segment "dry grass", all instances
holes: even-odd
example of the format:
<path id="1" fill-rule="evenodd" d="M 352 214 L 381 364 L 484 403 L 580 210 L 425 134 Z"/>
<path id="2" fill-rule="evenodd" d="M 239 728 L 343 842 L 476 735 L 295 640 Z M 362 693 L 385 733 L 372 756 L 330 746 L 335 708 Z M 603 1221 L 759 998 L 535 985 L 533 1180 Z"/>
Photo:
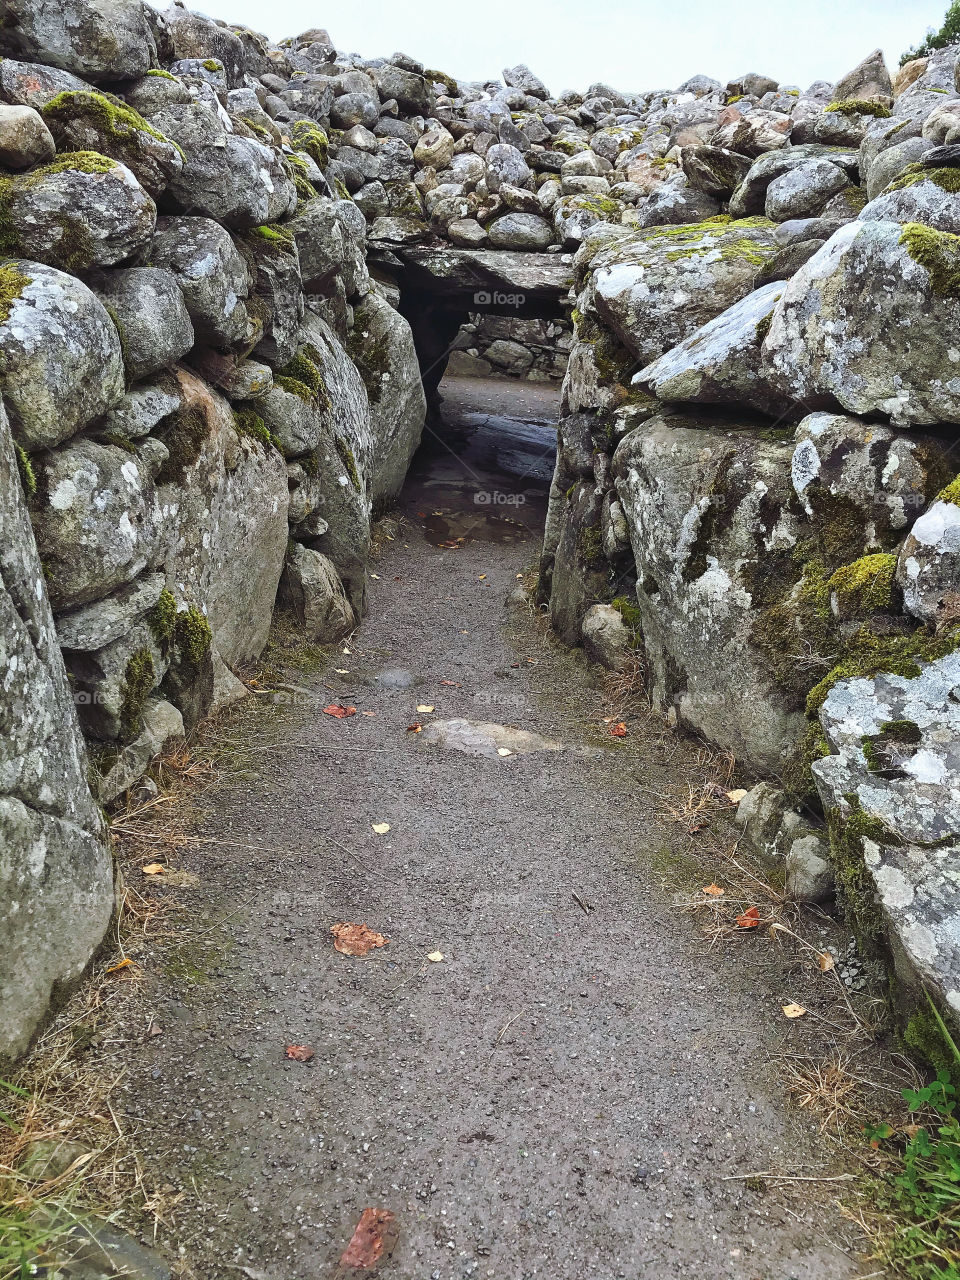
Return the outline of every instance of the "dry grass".
<path id="1" fill-rule="evenodd" d="M 146 947 L 184 935 L 187 915 L 175 892 L 193 879 L 176 868 L 177 855 L 202 841 L 185 833 L 197 814 L 201 799 L 238 761 L 228 745 L 231 727 L 241 717 L 263 714 L 262 705 L 250 699 L 221 716 L 212 718 L 189 741 L 176 744 L 153 762 L 147 784 L 136 787 L 115 805 L 110 827 L 117 870 L 118 911 L 99 957 L 75 994 L 52 1021 L 22 1065 L 4 1083 L 0 1107 L 0 1280 L 21 1275 L 18 1251 L 28 1244 L 42 1256 L 47 1233 L 30 1226 L 32 1215 L 42 1220 L 92 1214 L 156 1233 L 161 1226 L 170 1227 L 180 1198 L 140 1164 L 136 1132 L 127 1129 L 114 1099 L 126 1076 L 124 1056 L 152 1036 L 145 975 L 136 958 Z M 37 1143 L 50 1143 L 70 1156 L 65 1169 L 41 1181 L 23 1176 L 24 1159 L 37 1151 Z M 150 878 L 141 869 L 147 863 L 160 863 L 168 870 Z"/>

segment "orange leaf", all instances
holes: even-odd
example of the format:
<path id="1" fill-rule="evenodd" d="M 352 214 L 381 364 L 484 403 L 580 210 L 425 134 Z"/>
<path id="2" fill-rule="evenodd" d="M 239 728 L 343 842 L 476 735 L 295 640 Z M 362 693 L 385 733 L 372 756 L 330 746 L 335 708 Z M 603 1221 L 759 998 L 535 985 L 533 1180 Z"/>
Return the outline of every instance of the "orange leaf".
<path id="1" fill-rule="evenodd" d="M 158 862 L 153 862 L 146 865 L 141 868 L 142 873 L 149 876 L 161 875 L 166 871 L 166 867 L 162 864 Z"/>
<path id="2" fill-rule="evenodd" d="M 758 906 L 751 906 L 747 911 L 737 917 L 736 923 L 742 929 L 754 929 L 758 927 L 760 922 L 760 915 Z"/>
<path id="3" fill-rule="evenodd" d="M 367 956 L 372 949 L 385 946 L 388 941 L 386 937 L 368 928 L 364 923 L 338 923 L 331 926 L 335 949 L 342 954 L 358 957 Z"/>
<path id="4" fill-rule="evenodd" d="M 108 974 L 114 973 L 134 965 L 135 962 L 129 958 L 125 958 L 110 968 L 105 972 Z"/>
<path id="5" fill-rule="evenodd" d="M 702 892 L 711 896 L 723 896 L 726 890 L 714 883 L 702 888 Z"/>
<path id="6" fill-rule="evenodd" d="M 389 1256 L 395 1246 L 398 1235 L 395 1216 L 391 1211 L 383 1209 L 364 1208 L 349 1244 L 340 1259 L 340 1267 L 362 1270 L 373 1268 L 380 1259 Z"/>
<path id="7" fill-rule="evenodd" d="M 289 1059 L 301 1062 L 308 1062 L 315 1056 L 313 1050 L 307 1046 L 297 1045 L 287 1045 L 285 1051 L 285 1056 Z"/>
<path id="8" fill-rule="evenodd" d="M 345 706 L 341 704 L 331 704 L 323 709 L 324 713 L 333 717 L 341 719 L 355 715 L 357 709 L 352 706 Z"/>
<path id="9" fill-rule="evenodd" d="M 627 733 L 627 728 L 625 722 L 618 722 L 610 727 L 609 732 L 612 736 L 623 738 Z"/>
<path id="10" fill-rule="evenodd" d="M 407 726 L 407 732 L 418 733 L 422 732 L 422 724 L 419 722 L 415 722 Z"/>

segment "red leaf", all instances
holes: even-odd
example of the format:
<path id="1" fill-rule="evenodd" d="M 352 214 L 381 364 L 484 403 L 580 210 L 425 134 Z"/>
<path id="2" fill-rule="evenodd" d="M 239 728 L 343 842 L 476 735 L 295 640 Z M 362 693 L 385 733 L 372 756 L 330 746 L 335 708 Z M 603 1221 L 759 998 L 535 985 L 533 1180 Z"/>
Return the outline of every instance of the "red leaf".
<path id="1" fill-rule="evenodd" d="M 331 704 L 323 709 L 325 714 L 341 719 L 355 715 L 357 709 L 352 706 L 345 706 L 341 704 Z"/>
<path id="2" fill-rule="evenodd" d="M 385 946 L 388 941 L 386 937 L 370 929 L 364 923 L 337 923 L 330 927 L 334 937 L 334 946 L 337 951 L 348 956 L 367 956 L 372 949 Z"/>
<path id="3" fill-rule="evenodd" d="M 626 736 L 627 732 L 627 728 L 625 722 L 619 722 L 610 726 L 609 733 L 613 736 L 622 738 Z"/>
<path id="4" fill-rule="evenodd" d="M 286 1058 L 300 1062 L 308 1062 L 315 1056 L 313 1050 L 307 1046 L 297 1045 L 287 1045 L 285 1051 Z"/>
<path id="5" fill-rule="evenodd" d="M 422 732 L 422 724 L 419 722 L 415 722 L 407 726 L 407 733 L 418 733 Z"/>
<path id="6" fill-rule="evenodd" d="M 389 1256 L 395 1246 L 398 1234 L 395 1215 L 387 1209 L 364 1208 L 349 1244 L 340 1259 L 340 1266 L 345 1268 L 368 1269 L 374 1267 L 379 1260 Z"/>
<path id="7" fill-rule="evenodd" d="M 737 917 L 737 925 L 742 929 L 754 929 L 758 927 L 760 922 L 760 915 L 758 906 L 752 906 L 745 912 Z"/>

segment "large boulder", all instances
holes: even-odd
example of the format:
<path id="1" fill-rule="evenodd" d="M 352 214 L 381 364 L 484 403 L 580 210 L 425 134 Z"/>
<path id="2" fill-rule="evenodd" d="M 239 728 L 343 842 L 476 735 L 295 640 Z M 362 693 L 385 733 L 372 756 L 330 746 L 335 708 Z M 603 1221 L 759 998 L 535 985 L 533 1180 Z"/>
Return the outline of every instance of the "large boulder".
<path id="1" fill-rule="evenodd" d="M 768 386 L 761 372 L 761 344 L 774 307 L 783 292 L 783 283 L 774 282 L 752 292 L 671 349 L 635 377 L 635 382 L 652 390 L 661 400 L 698 403 L 743 404 L 778 417 L 791 403 Z"/>
<path id="2" fill-rule="evenodd" d="M 193 12 L 180 5 L 171 3 L 163 12 L 162 19 L 174 60 L 195 60 L 201 63 L 214 59 L 222 65 L 229 85 L 233 87 L 242 83 L 247 57 L 242 38 L 236 32 L 201 13 Z"/>
<path id="3" fill-rule="evenodd" d="M 3 394 L 17 441 L 28 450 L 53 447 L 117 403 L 124 395 L 124 376 L 120 338 L 105 308 L 93 292 L 78 279 L 52 267 L 20 259 L 0 264 L 0 373 L 3 379 Z"/>
<path id="4" fill-rule="evenodd" d="M 43 560 L 51 601 L 59 611 L 91 602 L 138 577 L 146 569 L 158 564 L 162 556 L 163 514 L 153 482 L 167 458 L 167 450 L 151 438 L 136 444 L 102 444 L 87 438 L 81 438 L 57 450 L 38 456 L 34 464 L 39 485 L 32 511 L 37 540 Z"/>
<path id="5" fill-rule="evenodd" d="M 64 69 L 93 82 L 124 80 L 142 75 L 154 64 L 156 48 L 144 5 L 138 0 L 68 0 L 56 5 L 38 4 L 31 0 L 8 0 L 0 37 L 0 52 Z"/>
<path id="6" fill-rule="evenodd" d="M 180 149 L 149 123 L 129 105 L 93 91 L 66 91 L 53 98 L 42 108 L 42 117 L 61 151 L 94 152 L 114 158 L 126 165 L 149 194 L 155 199 L 182 169 L 183 159 Z"/>
<path id="7" fill-rule="evenodd" d="M 228 232 L 211 219 L 196 217 L 159 218 L 151 250 L 151 261 L 154 266 L 163 267 L 173 275 L 180 287 L 198 340 L 217 346 L 227 347 L 245 341 L 250 323 L 245 304 L 250 288 L 249 271 Z"/>
<path id="8" fill-rule="evenodd" d="M 258 657 L 266 644 L 287 542 L 288 487 L 284 461 L 275 448 L 239 430 L 229 404 L 203 381 L 181 368 L 177 374 L 184 405 L 177 416 L 157 432 L 172 452 L 157 480 L 158 499 L 167 515 L 164 528 L 166 572 L 183 597 L 204 613 L 211 627 L 214 652 L 230 666 Z"/>
<path id="9" fill-rule="evenodd" d="M 368 395 L 371 433 L 375 446 L 371 460 L 371 497 L 375 508 L 382 508 L 399 493 L 412 457 L 419 444 L 426 414 L 426 403 L 414 341 L 409 323 L 378 293 L 371 291 L 354 311 L 354 326 L 348 338 L 347 350 L 360 372 Z"/>
<path id="10" fill-rule="evenodd" d="M 960 886 L 957 875 L 960 822 L 960 707 L 954 695 L 960 681 L 960 654 L 954 653 L 919 665 L 913 675 L 884 674 L 839 682 L 829 693 L 819 716 L 830 753 L 811 766 L 831 828 L 833 856 L 845 911 L 864 952 L 883 959 L 894 975 L 893 998 L 903 1015 L 925 1004 L 924 992 L 930 992 L 947 1011 L 960 1015 Z"/>
<path id="11" fill-rule="evenodd" d="M 2 104 L 0 108 L 0 163 L 7 169 L 19 170 L 32 167 L 52 159 L 56 152 L 54 139 L 39 113 L 29 106 Z"/>
<path id="12" fill-rule="evenodd" d="M 13 179 L 4 194 L 4 244 L 8 253 L 21 254 L 74 273 L 118 263 L 148 244 L 156 225 L 156 205 L 127 166 L 93 152 L 63 153 L 50 165 Z"/>
<path id="13" fill-rule="evenodd" d="M 0 667 L 8 677 L 0 682 L 0 1009 L 0 1061 L 24 1053 L 52 1001 L 77 979 L 105 935 L 114 905 L 112 860 L 104 826 L 86 781 L 86 759 L 19 477 L 16 457 L 4 413 L 0 408 Z"/>
<path id="14" fill-rule="evenodd" d="M 292 357 L 296 343 L 296 337 L 304 312 L 303 286 L 298 249 L 293 235 L 283 228 L 263 226 L 237 237 L 237 244 L 246 262 L 253 282 L 251 292 L 255 298 L 263 328 L 263 334 L 255 349 L 258 358 L 280 366 Z"/>
<path id="15" fill-rule="evenodd" d="M 696 226 L 651 229 L 618 239 L 595 254 L 590 265 L 590 279 L 578 305 L 582 313 L 594 313 L 643 364 L 649 363 L 752 291 L 754 276 L 776 249 L 773 225 L 763 219 L 749 219 L 739 222 L 709 222 Z"/>
<path id="16" fill-rule="evenodd" d="M 841 102 L 853 100 L 860 101 L 874 101 L 888 105 L 892 101 L 893 89 L 891 78 L 881 49 L 876 49 L 833 86 L 832 100 Z"/>
<path id="17" fill-rule="evenodd" d="M 263 142 L 228 131 L 210 102 L 197 101 L 183 106 L 171 105 L 151 114 L 150 123 L 179 146 L 183 155 L 182 170 L 172 177 L 163 194 L 162 207 L 171 212 L 207 215 L 230 228 L 252 227 L 282 219 L 296 208 L 297 199 L 296 188 L 284 165 L 282 153 Z"/>
<path id="18" fill-rule="evenodd" d="M 174 364 L 194 346 L 194 329 L 177 279 L 169 272 L 159 267 L 134 267 L 101 273 L 92 277 L 90 283 L 118 329 L 127 377 L 132 383 Z"/>
<path id="19" fill-rule="evenodd" d="M 915 224 L 872 221 L 852 223 L 841 228 L 786 286 L 774 313 L 763 351 L 770 378 L 780 391 L 808 405 L 832 401 L 857 414 L 881 414 L 900 426 L 960 421 L 960 388 L 954 356 L 960 341 L 960 293 L 955 282 L 960 268 L 960 238 Z"/>

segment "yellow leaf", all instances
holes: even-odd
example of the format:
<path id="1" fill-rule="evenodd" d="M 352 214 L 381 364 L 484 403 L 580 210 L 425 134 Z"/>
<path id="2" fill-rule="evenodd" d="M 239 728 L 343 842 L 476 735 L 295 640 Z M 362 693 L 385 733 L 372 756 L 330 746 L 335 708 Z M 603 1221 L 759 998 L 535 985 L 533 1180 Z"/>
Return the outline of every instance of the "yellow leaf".
<path id="1" fill-rule="evenodd" d="M 728 799 L 733 803 L 738 803 L 743 800 L 747 793 L 746 790 L 741 788 L 742 789 L 735 789 L 727 792 Z"/>
<path id="2" fill-rule="evenodd" d="M 507 748 L 499 748 L 497 752 L 499 756 L 503 757 L 512 755 L 513 754 L 511 750 Z"/>
<path id="3" fill-rule="evenodd" d="M 784 1015 L 789 1019 L 796 1019 L 805 1015 L 808 1010 L 796 1003 L 790 1003 L 782 1007 Z"/>
<path id="4" fill-rule="evenodd" d="M 375 580 L 379 580 L 380 575 L 373 573 L 371 573 L 370 577 Z"/>
<path id="5" fill-rule="evenodd" d="M 379 834 L 385 834 L 391 830 L 390 824 L 384 822 L 372 824 L 372 830 Z"/>
<path id="6" fill-rule="evenodd" d="M 477 580 L 482 581 L 486 579 L 487 575 L 485 574 L 481 574 Z"/>
<path id="7" fill-rule="evenodd" d="M 434 706 L 422 704 L 418 705 L 416 709 L 418 713 L 432 713 L 434 710 Z"/>
<path id="8" fill-rule="evenodd" d="M 443 953 L 439 951 L 433 951 L 426 956 L 427 960 L 435 963 L 443 961 L 444 957 Z"/>
<path id="9" fill-rule="evenodd" d="M 335 669 L 336 673 L 339 674 L 349 674 L 349 671 L 346 669 Z"/>
<path id="10" fill-rule="evenodd" d="M 159 875 L 164 873 L 166 869 L 164 865 L 157 862 L 154 862 L 142 867 L 142 873 L 149 876 Z"/>

